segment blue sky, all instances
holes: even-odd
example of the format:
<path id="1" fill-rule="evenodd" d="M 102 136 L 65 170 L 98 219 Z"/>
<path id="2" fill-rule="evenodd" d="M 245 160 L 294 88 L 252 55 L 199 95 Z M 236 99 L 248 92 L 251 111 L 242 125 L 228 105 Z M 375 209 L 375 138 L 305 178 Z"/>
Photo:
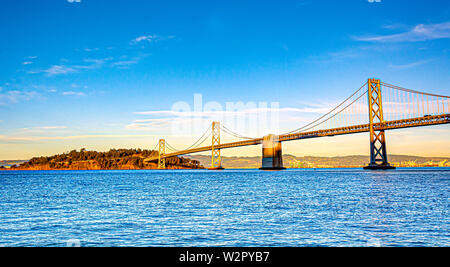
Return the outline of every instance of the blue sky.
<path id="1" fill-rule="evenodd" d="M 154 120 L 171 119 L 166 116 L 144 117 L 138 112 L 167 111 L 178 101 L 192 102 L 195 93 L 203 94 L 203 102 L 278 102 L 281 108 L 317 108 L 317 112 L 294 114 L 282 122 L 281 130 L 291 130 L 320 115 L 319 110 L 325 110 L 349 96 L 370 77 L 377 77 L 388 83 L 450 96 L 450 2 L 437 0 L 423 1 L 383 0 L 378 4 L 366 0 L 240 1 L 166 1 L 84 0 L 72 3 L 66 0 L 3 0 L 0 12 L 0 139 L 0 159 L 24 159 L 40 155 L 50 155 L 84 147 L 97 150 L 136 147 L 152 149 L 160 137 L 172 138 L 172 143 L 183 146 L 196 138 L 186 135 L 174 136 L 166 126 Z M 425 129 L 397 131 L 390 134 L 390 153 L 450 156 L 449 126 L 442 126 Z M 288 144 L 284 152 L 300 155 L 368 154 L 367 135 L 359 135 L 331 140 Z M 259 148 L 225 152 L 229 155 L 259 154 Z M 133 127 L 144 120 L 153 121 L 149 127 Z"/>

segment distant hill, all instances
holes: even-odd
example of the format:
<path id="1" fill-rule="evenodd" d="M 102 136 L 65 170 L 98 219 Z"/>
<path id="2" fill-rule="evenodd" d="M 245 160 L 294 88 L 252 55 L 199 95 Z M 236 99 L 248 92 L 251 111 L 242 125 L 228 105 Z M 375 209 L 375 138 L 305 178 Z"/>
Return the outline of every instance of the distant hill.
<path id="1" fill-rule="evenodd" d="M 18 160 L 14 160 L 0 161 L 0 169 L 25 170 L 124 170 L 157 169 L 157 162 L 144 163 L 144 159 L 150 157 L 159 155 L 157 151 L 153 151 L 136 149 L 127 149 L 111 150 L 107 152 L 86 151 L 84 149 L 80 151 L 73 151 L 63 154 L 50 157 L 44 157 L 34 158 L 28 161 Z M 315 157 L 311 156 L 299 157 L 291 155 L 283 155 L 284 167 L 295 168 L 333 168 L 362 167 L 367 165 L 370 157 L 358 155 L 354 156 L 332 157 Z M 400 155 L 392 155 L 388 157 L 391 164 L 398 167 L 450 167 L 450 158 L 442 157 L 424 157 Z M 202 155 L 192 155 L 187 158 L 174 157 L 166 160 L 167 169 L 203 169 L 203 166 L 209 167 L 211 163 L 211 157 Z M 261 157 L 222 157 L 222 163 L 224 168 L 259 168 L 261 165 Z"/>
<path id="2" fill-rule="evenodd" d="M 25 160 L 0 160 L 0 167 L 10 167 L 15 165 L 19 165 L 27 161 Z"/>
<path id="3" fill-rule="evenodd" d="M 83 149 L 80 151 L 73 151 L 59 155 L 48 157 L 44 157 L 34 158 L 28 161 L 23 162 L 17 161 L 4 161 L 6 165 L 1 165 L 0 169 L 21 170 L 128 170 L 157 169 L 157 162 L 147 163 L 144 162 L 145 158 L 159 155 L 157 151 L 134 149 L 114 149 L 107 152 L 103 152 L 87 151 Z M 204 169 L 199 161 L 178 157 L 166 158 L 166 165 L 168 169 Z"/>
<path id="4" fill-rule="evenodd" d="M 362 167 L 367 165 L 369 161 L 369 157 L 360 155 L 354 156 L 332 157 L 314 157 L 312 156 L 298 157 L 291 155 L 284 155 L 283 158 L 284 166 L 291 168 L 334 168 L 357 167 Z M 388 157 L 391 164 L 398 167 L 450 167 L 450 158 L 440 157 L 424 157 L 397 155 L 392 155 Z M 261 165 L 261 157 L 222 157 L 222 164 L 224 168 L 259 168 Z M 209 166 L 211 163 L 211 156 L 194 155 L 189 158 L 199 161 L 204 166 Z"/>

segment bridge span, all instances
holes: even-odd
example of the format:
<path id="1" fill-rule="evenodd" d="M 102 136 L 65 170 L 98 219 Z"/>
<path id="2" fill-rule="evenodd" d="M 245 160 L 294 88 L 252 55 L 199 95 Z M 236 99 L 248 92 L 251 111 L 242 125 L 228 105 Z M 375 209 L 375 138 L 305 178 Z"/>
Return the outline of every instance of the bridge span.
<path id="1" fill-rule="evenodd" d="M 283 170 L 282 155 L 282 143 L 292 141 L 370 132 L 370 163 L 365 169 L 379 170 L 394 169 L 388 162 L 386 144 L 385 131 L 399 129 L 448 124 L 450 123 L 450 97 L 416 91 L 384 83 L 377 79 L 370 79 L 361 88 L 339 105 L 326 114 L 314 121 L 296 130 L 280 135 L 270 135 L 260 138 L 248 138 L 236 133 L 217 122 L 213 122 L 212 127 L 192 146 L 183 150 L 177 150 L 167 143 L 164 138 L 159 141 L 159 157 L 147 158 L 146 162 L 157 161 L 160 169 L 166 169 L 165 159 L 172 157 L 186 155 L 203 152 L 212 151 L 211 162 L 211 169 L 222 169 L 220 150 L 249 146 L 263 145 L 263 155 L 262 170 Z M 221 143 L 221 132 L 223 132 L 242 140 L 235 142 Z M 211 136 L 211 145 L 201 146 Z M 166 148 L 171 151 L 166 154 Z M 382 87 L 388 90 L 382 91 Z"/>

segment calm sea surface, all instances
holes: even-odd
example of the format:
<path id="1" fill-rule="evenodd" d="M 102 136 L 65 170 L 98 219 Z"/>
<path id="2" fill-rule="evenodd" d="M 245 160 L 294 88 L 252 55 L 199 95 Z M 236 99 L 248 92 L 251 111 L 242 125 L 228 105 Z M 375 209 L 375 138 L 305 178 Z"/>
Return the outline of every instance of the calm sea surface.
<path id="1" fill-rule="evenodd" d="M 237 170 L 220 172 L 200 171 L 122 171 L 0 172 L 0 246 L 64 246 L 68 243 L 80 242 L 82 246 L 450 246 L 450 169 L 407 169 L 385 172 L 371 172 L 359 170 L 307 170 L 278 172 L 244 171 Z"/>

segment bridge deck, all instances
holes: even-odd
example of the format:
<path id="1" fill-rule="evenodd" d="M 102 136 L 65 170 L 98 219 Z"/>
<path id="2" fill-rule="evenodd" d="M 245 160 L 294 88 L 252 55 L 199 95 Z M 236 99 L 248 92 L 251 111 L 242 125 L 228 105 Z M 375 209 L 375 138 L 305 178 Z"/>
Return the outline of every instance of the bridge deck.
<path id="1" fill-rule="evenodd" d="M 446 114 L 442 115 L 419 117 L 411 119 L 398 120 L 394 121 L 388 121 L 381 123 L 374 124 L 374 128 L 376 131 L 385 130 L 390 130 L 426 126 L 446 124 L 450 124 L 450 114 Z M 316 131 L 284 135 L 279 135 L 279 141 L 283 142 L 314 138 L 334 136 L 370 132 L 370 124 L 361 125 L 338 128 Z M 244 141 L 221 144 L 220 146 L 216 146 L 216 149 L 225 149 L 248 146 L 259 145 L 263 143 L 263 138 L 258 138 Z M 209 151 L 212 151 L 212 146 L 207 146 L 189 150 L 180 151 L 175 153 L 165 154 L 162 158 L 167 158 Z M 158 160 L 158 157 L 155 157 L 146 159 L 147 162 Z"/>

